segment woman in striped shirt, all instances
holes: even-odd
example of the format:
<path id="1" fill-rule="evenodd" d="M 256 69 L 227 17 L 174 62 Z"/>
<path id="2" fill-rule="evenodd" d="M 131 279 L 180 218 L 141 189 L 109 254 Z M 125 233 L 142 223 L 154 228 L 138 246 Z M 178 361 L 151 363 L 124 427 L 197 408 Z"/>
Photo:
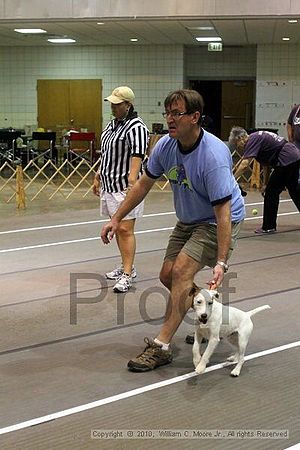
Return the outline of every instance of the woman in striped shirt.
<path id="1" fill-rule="evenodd" d="M 146 126 L 134 110 L 133 102 L 135 97 L 133 92 L 128 86 L 122 86 L 113 90 L 112 94 L 104 99 L 111 103 L 112 114 L 115 118 L 107 124 L 101 135 L 101 160 L 98 172 L 95 177 L 92 191 L 97 195 L 101 195 L 101 205 L 102 213 L 111 217 L 116 211 L 126 196 L 126 192 L 130 189 L 142 173 L 142 164 L 148 144 L 149 132 Z M 143 213 L 143 202 L 133 210 L 121 222 L 116 235 L 117 243 L 121 256 L 122 264 L 111 272 L 106 273 L 106 278 L 116 280 L 114 287 L 114 292 L 127 292 L 132 285 L 132 279 L 136 277 L 136 271 L 134 265 L 134 261 L 136 246 L 134 231 L 135 222 L 137 217 L 141 217 Z"/>

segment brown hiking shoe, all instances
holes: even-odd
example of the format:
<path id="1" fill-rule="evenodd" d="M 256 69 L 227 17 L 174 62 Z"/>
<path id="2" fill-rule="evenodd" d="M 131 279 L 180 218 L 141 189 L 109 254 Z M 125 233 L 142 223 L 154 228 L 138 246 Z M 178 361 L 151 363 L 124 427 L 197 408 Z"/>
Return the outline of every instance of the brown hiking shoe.
<path id="1" fill-rule="evenodd" d="M 160 345 L 156 344 L 152 339 L 145 337 L 144 340 L 147 345 L 143 352 L 135 358 L 129 361 L 127 366 L 130 371 L 139 372 L 143 372 L 152 370 L 160 366 L 171 363 L 173 358 L 172 350 L 163 350 Z"/>

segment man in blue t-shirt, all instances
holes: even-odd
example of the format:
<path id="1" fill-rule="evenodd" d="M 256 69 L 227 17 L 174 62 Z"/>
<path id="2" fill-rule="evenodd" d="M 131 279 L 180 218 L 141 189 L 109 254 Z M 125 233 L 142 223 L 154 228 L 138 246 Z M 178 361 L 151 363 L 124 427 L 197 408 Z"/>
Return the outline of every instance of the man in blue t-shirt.
<path id="1" fill-rule="evenodd" d="M 178 221 L 170 237 L 159 279 L 170 291 L 170 295 L 165 320 L 158 336 L 154 339 L 145 338 L 146 347 L 143 353 L 128 362 L 128 370 L 139 372 L 149 371 L 172 361 L 172 351 L 169 343 L 192 303 L 191 291 L 195 274 L 205 266 L 213 267 L 213 277 L 208 284 L 216 289 L 222 283 L 224 274 L 228 269 L 227 261 L 234 247 L 244 216 L 244 202 L 238 185 L 232 173 L 232 160 L 228 147 L 215 136 L 203 130 L 200 125 L 203 108 L 203 101 L 201 95 L 195 91 L 184 89 L 170 93 L 164 102 L 165 110 L 163 114 L 167 121 L 169 134 L 160 139 L 151 153 L 145 173 L 135 184 L 109 223 L 102 228 L 101 237 L 105 245 L 110 242 L 124 216 L 143 200 L 155 182 L 162 174 L 166 175 L 172 188 L 176 213 Z"/>
<path id="2" fill-rule="evenodd" d="M 241 127 L 233 127 L 229 137 L 229 144 L 236 147 L 239 151 L 243 152 L 243 156 L 235 172 L 235 176 L 237 181 L 251 163 L 254 157 L 264 168 L 273 168 L 271 175 L 263 188 L 264 196 L 263 222 L 262 227 L 255 230 L 255 234 L 268 234 L 276 232 L 277 222 L 277 216 L 279 204 L 279 198 L 282 191 L 286 188 L 297 209 L 300 211 L 300 187 L 298 181 L 299 176 L 300 154 L 300 150 L 292 143 L 288 142 L 282 137 L 268 131 L 259 131 L 249 134 Z"/>

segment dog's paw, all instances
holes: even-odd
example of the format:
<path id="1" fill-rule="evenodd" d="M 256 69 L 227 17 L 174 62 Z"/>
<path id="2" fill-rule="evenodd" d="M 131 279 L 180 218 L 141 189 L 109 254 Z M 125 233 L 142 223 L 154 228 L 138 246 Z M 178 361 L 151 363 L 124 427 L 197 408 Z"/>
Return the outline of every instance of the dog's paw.
<path id="1" fill-rule="evenodd" d="M 238 360 L 238 355 L 234 354 L 234 355 L 229 356 L 227 359 L 228 362 L 237 362 Z"/>
<path id="2" fill-rule="evenodd" d="M 240 370 L 235 368 L 235 369 L 232 370 L 230 375 L 233 377 L 238 377 L 240 374 Z"/>
<path id="3" fill-rule="evenodd" d="M 206 365 L 205 364 L 200 362 L 196 367 L 195 370 L 198 374 L 204 373 L 206 368 Z"/>

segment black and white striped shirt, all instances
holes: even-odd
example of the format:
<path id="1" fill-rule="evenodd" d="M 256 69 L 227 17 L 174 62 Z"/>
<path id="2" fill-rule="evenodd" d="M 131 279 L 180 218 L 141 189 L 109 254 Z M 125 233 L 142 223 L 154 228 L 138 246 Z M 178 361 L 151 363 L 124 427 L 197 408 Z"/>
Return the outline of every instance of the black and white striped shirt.
<path id="1" fill-rule="evenodd" d="M 121 121 L 113 120 L 106 126 L 101 135 L 101 161 L 99 169 L 102 190 L 108 192 L 117 192 L 124 191 L 128 185 L 128 176 L 130 171 L 131 157 L 138 157 L 144 159 L 148 143 L 149 136 L 149 132 L 142 119 L 137 116 L 136 112 L 132 112 L 127 118 Z M 142 166 L 140 173 L 142 173 Z"/>

